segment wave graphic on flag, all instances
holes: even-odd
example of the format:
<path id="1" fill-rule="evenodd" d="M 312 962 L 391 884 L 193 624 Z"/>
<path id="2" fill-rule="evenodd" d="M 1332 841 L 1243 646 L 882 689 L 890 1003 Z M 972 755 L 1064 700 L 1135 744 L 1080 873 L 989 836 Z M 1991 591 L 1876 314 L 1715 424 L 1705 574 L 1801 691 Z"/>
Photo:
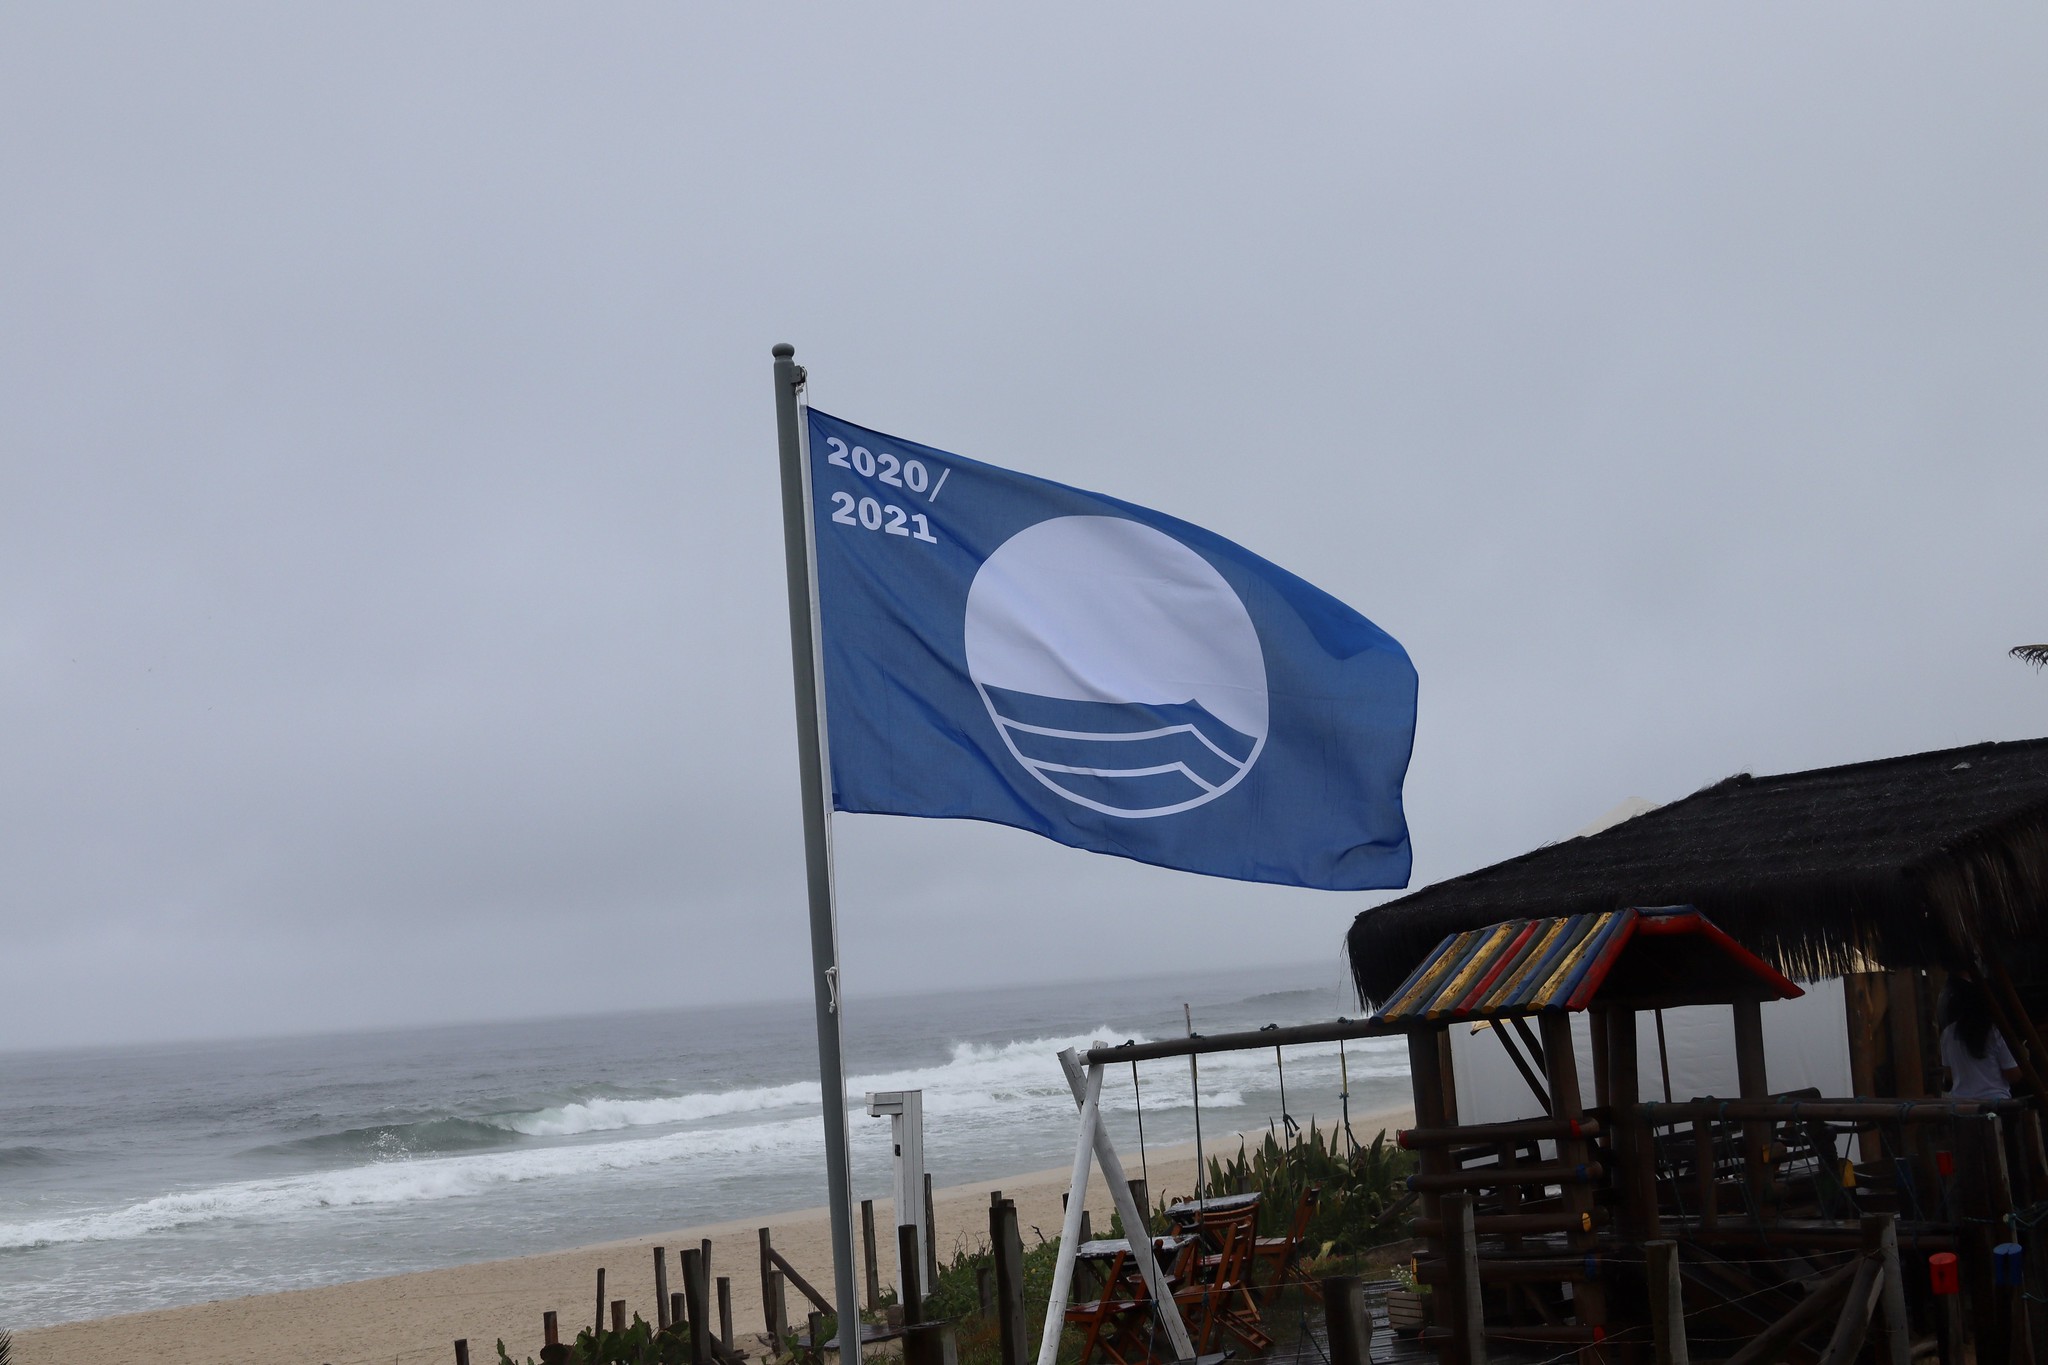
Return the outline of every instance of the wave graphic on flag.
<path id="1" fill-rule="evenodd" d="M 1268 724 L 1266 677 L 1258 635 L 1240 599 L 1213 566 L 1171 536 L 1129 518 L 1066 515 L 1033 524 L 1008 539 L 982 564 L 967 595 L 965 637 L 969 671 L 1010 754 L 1040 783 L 1068 800 L 1104 814 L 1137 819 L 1173 814 L 1211 801 L 1234 787 L 1258 759 Z"/>
<path id="2" fill-rule="evenodd" d="M 1083 805 L 1108 813 L 1130 816 L 1163 814 L 1208 800 L 1238 780 L 1248 770 L 1260 747 L 1259 739 L 1236 730 L 1194 702 L 1169 705 L 1076 701 L 982 686 L 981 694 L 1012 755 L 1042 782 Z"/>

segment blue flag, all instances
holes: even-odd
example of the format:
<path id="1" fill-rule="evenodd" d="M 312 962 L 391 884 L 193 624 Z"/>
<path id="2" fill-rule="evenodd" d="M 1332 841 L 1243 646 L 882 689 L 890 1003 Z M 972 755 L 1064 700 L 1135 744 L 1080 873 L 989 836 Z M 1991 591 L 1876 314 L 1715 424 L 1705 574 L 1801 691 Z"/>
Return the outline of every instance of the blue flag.
<path id="1" fill-rule="evenodd" d="M 1216 534 L 1144 508 L 901 440 L 809 410 L 808 435 L 833 803 L 841 811 L 987 820 L 1028 830 L 1072 846 L 1210 875 L 1337 890 L 1406 886 L 1412 861 L 1401 798 L 1415 722 L 1416 672 L 1398 642 L 1340 601 Z"/>

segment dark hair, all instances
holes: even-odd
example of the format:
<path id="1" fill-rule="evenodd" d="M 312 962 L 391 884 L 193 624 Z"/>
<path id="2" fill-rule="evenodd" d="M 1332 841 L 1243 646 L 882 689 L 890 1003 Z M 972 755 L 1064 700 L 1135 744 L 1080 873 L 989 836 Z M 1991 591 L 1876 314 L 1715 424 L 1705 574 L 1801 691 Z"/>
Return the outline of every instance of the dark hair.
<path id="1" fill-rule="evenodd" d="M 1959 1039 L 1973 1058 L 1982 1059 L 1987 1056 L 1989 1036 L 1993 1028 L 1993 1021 L 1988 1001 L 1981 986 L 1965 977 L 1951 976 L 1943 993 L 1939 1014 L 1942 1026 L 1954 1025 Z"/>

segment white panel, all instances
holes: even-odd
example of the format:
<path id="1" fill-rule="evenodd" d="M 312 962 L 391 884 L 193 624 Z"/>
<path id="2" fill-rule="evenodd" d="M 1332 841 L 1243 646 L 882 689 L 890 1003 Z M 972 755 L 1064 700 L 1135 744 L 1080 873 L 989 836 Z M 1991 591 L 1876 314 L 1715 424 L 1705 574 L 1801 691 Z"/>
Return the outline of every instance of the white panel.
<path id="1" fill-rule="evenodd" d="M 1837 978 L 1809 984 L 1802 998 L 1766 1003 L 1762 1008 L 1769 1085 L 1774 1092 L 1814 1087 L 1826 1096 L 1853 1096 L 1842 982 Z M 1664 1011 L 1665 1051 L 1670 1064 L 1672 1098 L 1679 1100 L 1706 1096 L 1731 1097 L 1739 1093 L 1733 1043 L 1733 1016 L 1730 1006 L 1710 1004 Z M 1475 1033 L 1468 1023 L 1450 1027 L 1459 1116 L 1463 1123 L 1485 1123 L 1539 1116 L 1541 1109 L 1489 1026 Z M 1645 1012 L 1638 1017 L 1639 1082 L 1645 1099 L 1663 1099 L 1665 1088 L 1654 1014 Z M 1584 1103 L 1594 1103 L 1589 1024 L 1584 1013 L 1572 1019 Z"/>

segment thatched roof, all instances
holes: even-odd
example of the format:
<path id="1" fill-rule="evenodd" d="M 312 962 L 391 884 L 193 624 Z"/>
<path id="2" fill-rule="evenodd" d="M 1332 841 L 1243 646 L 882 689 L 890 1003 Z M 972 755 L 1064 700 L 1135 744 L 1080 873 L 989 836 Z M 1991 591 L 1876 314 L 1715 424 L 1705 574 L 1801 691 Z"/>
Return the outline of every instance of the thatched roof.
<path id="1" fill-rule="evenodd" d="M 1601 832 L 1563 842 L 1439 883 L 1360 914 L 1348 935 L 1349 960 L 1363 1001 L 1380 1004 L 1446 935 L 1509 919 L 1549 917 L 1634 906 L 1692 904 L 1730 935 L 1793 978 L 1810 979 L 1868 967 L 1968 966 L 1977 955 L 2028 942 L 2048 928 L 2048 739 L 1994 743 L 1776 776 L 1741 774 Z"/>

